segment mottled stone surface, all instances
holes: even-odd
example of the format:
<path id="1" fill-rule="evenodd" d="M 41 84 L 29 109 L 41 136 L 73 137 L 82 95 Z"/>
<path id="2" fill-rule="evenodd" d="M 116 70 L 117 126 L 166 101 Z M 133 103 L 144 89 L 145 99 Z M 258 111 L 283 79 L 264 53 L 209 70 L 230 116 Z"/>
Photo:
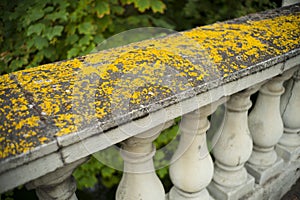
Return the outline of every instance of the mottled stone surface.
<path id="1" fill-rule="evenodd" d="M 143 117 L 149 113 L 204 92 L 213 88 L 255 73 L 270 67 L 275 64 L 300 54 L 300 9 L 299 4 L 290 7 L 286 7 L 215 24 L 200 27 L 187 31 L 152 40 L 148 40 L 125 46 L 65 61 L 44 65 L 5 75 L 0 77 L 0 163 L 5 163 L 17 155 L 21 156 L 26 154 L 38 147 L 52 143 L 59 137 L 74 134 L 87 128 L 93 126 L 96 134 L 100 134 L 104 131 L 137 118 Z"/>

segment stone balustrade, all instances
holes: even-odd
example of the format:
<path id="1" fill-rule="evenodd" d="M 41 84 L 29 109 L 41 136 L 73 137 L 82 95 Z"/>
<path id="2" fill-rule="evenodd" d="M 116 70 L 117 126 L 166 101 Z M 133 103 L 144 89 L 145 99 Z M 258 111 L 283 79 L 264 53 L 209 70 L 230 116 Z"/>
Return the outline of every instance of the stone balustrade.
<path id="1" fill-rule="evenodd" d="M 124 161 L 123 176 L 116 193 L 116 200 L 150 200 L 251 199 L 280 199 L 300 176 L 300 77 L 300 5 L 296 4 L 277 9 L 254 14 L 231 20 L 201 27 L 187 31 L 147 40 L 65 61 L 45 65 L 1 76 L 0 83 L 0 194 L 23 184 L 29 189 L 36 189 L 37 197 L 42 200 L 61 199 L 76 199 L 76 183 L 72 175 L 73 170 L 86 161 L 92 154 L 117 144 L 121 145 L 120 153 Z M 166 191 L 156 173 L 153 158 L 156 152 L 153 142 L 177 117 L 181 117 L 179 144 L 171 159 L 169 173 L 173 186 L 170 191 Z M 211 141 L 212 146 L 208 148 L 206 134 L 215 118 L 211 117 L 220 106 L 224 106 L 224 116 L 218 116 L 221 122 Z"/>

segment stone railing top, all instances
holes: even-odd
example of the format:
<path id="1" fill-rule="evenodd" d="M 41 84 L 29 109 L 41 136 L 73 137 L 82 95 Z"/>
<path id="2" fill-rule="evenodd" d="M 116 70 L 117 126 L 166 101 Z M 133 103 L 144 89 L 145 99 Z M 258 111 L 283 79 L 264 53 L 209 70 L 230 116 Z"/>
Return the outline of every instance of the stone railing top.
<path id="1" fill-rule="evenodd" d="M 144 116 L 155 111 L 204 92 L 213 88 L 255 73 L 261 71 L 298 54 L 300 46 L 300 9 L 299 5 L 292 6 L 250 15 L 237 19 L 196 28 L 191 30 L 103 51 L 74 59 L 40 66 L 0 76 L 0 163 L 7 163 L 17 157 L 25 161 L 39 156 L 33 154 L 41 149 L 45 155 L 60 149 L 58 139 L 66 136 L 84 132 L 89 136 L 102 133 L 119 125 Z M 7 166 L 3 165 L 0 172 L 6 170 Z M 68 143 L 79 142 L 79 138 Z"/>

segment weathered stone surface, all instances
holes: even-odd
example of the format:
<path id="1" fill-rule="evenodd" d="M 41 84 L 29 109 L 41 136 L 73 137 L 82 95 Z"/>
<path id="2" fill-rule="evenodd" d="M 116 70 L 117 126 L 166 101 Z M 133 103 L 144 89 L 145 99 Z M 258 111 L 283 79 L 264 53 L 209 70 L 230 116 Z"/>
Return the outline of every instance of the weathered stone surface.
<path id="1" fill-rule="evenodd" d="M 268 180 L 277 175 L 280 173 L 284 165 L 283 165 L 284 163 L 282 158 L 278 157 L 275 163 L 274 162 L 271 166 L 264 168 L 260 168 L 259 166 L 255 166 L 248 163 L 246 165 L 247 171 L 255 178 L 255 182 L 262 185 L 268 181 Z"/>
<path id="2" fill-rule="evenodd" d="M 210 193 L 215 199 L 224 200 L 235 200 L 239 199 L 243 196 L 252 191 L 253 191 L 254 179 L 251 175 L 248 175 L 247 178 L 246 182 L 243 185 L 235 187 L 224 187 L 219 185 L 212 181 L 208 187 Z"/>
<path id="3" fill-rule="evenodd" d="M 297 161 L 287 162 L 289 163 L 284 163 L 284 167 L 283 168 L 278 175 L 270 179 L 263 185 L 261 185 L 255 184 L 255 190 L 254 190 L 241 198 L 241 200 L 276 200 L 281 199 L 283 195 L 287 193 L 300 176 L 300 172 L 299 168 L 300 162 L 298 159 Z"/>
<path id="4" fill-rule="evenodd" d="M 169 175 L 171 180 L 174 185 L 169 193 L 169 200 L 198 200 L 196 199 L 210 200 L 211 198 L 206 188 L 212 179 L 214 170 L 213 166 L 213 162 L 207 147 L 206 132 L 209 128 L 210 124 L 207 118 L 216 110 L 218 106 L 227 100 L 223 98 L 218 101 L 203 107 L 193 112 L 183 115 L 180 124 L 180 131 L 181 133 L 179 145 L 173 156 L 169 170 Z"/>
<path id="5" fill-rule="evenodd" d="M 0 171 L 5 171 L 18 165 L 10 165 L 11 161 L 18 163 L 29 162 L 57 150 L 60 154 L 65 147 L 78 144 L 82 140 L 96 143 L 88 139 L 106 133 L 108 138 L 115 142 L 126 139 L 129 135 L 118 138 L 108 133 L 121 124 L 127 124 L 133 120 L 137 121 L 150 113 L 160 113 L 163 108 L 169 112 L 166 121 L 183 114 L 189 112 L 218 99 L 223 96 L 234 93 L 279 74 L 292 67 L 293 61 L 299 62 L 300 44 L 300 9 L 299 4 L 274 10 L 252 15 L 229 21 L 196 28 L 192 30 L 105 51 L 65 61 L 44 65 L 34 68 L 8 74 L 0 77 L 0 165 L 4 167 Z M 63 162 L 70 157 L 69 163 L 86 155 L 86 153 L 68 151 L 62 156 Z M 90 153 L 100 150 L 105 145 L 91 149 Z M 39 154 L 45 147 L 44 154 Z M 197 105 L 190 104 L 197 101 Z M 181 106 L 178 110 L 179 101 Z M 286 60 L 285 64 L 281 63 Z"/>
<path id="6" fill-rule="evenodd" d="M 15 168 L 13 168 L 0 174 L 0 193 L 1 193 L 18 186 L 26 183 L 39 177 L 54 171 L 58 168 L 63 167 L 63 163 L 60 158 L 60 155 L 57 153 L 53 153 L 48 155 L 47 155 L 36 160 L 34 160 L 29 163 L 20 166 Z"/>
<path id="7" fill-rule="evenodd" d="M 42 200 L 77 200 L 77 198 L 75 194 L 76 188 L 76 182 L 72 174 L 76 167 L 83 163 L 83 162 L 87 161 L 88 157 L 83 159 L 78 160 L 75 162 L 58 169 L 53 172 L 47 174 L 26 184 L 27 189 L 36 189 L 36 193 L 39 199 Z"/>
<path id="8" fill-rule="evenodd" d="M 156 110 L 210 89 L 214 86 L 226 83 L 269 67 L 274 64 L 285 60 L 291 51 L 298 51 L 300 31 L 299 27 L 300 15 L 300 5 L 293 6 L 251 15 L 222 23 L 218 23 L 193 29 L 188 31 L 153 40 L 149 40 L 130 45 L 85 56 L 66 61 L 59 62 L 17 72 L 2 76 L 0 80 L 1 111 L 0 138 L 2 148 L 0 154 L 1 159 L 27 152 L 31 149 L 53 140 L 57 137 L 74 133 L 97 123 L 100 132 L 142 116 L 149 112 Z M 168 78 L 171 73 L 183 79 L 178 79 L 174 77 Z M 132 93 L 125 93 L 131 88 L 136 88 Z M 94 101 L 81 102 L 86 99 Z M 163 84 L 162 79 L 168 80 Z"/>

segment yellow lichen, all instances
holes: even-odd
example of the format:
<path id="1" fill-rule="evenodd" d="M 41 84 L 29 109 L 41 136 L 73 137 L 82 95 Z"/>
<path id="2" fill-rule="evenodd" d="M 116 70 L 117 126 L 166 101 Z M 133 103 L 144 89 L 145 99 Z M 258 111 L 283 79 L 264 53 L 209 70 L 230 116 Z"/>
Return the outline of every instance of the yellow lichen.
<path id="1" fill-rule="evenodd" d="M 300 22 L 299 12 L 273 18 L 236 24 L 230 23 L 218 23 L 201 27 L 163 38 L 139 42 L 133 45 L 124 46 L 116 49 L 103 51 L 80 58 L 49 64 L 43 65 L 6 75 L 0 76 L 0 113 L 3 120 L 0 124 L 0 159 L 8 156 L 27 152 L 38 145 L 46 143 L 54 139 L 47 135 L 41 125 L 45 125 L 42 119 L 56 127 L 57 131 L 52 136 L 61 136 L 73 133 L 80 130 L 82 124 L 92 123 L 95 118 L 101 122 L 116 111 L 132 112 L 130 104 L 135 108 L 141 104 L 146 105 L 153 99 L 160 100 L 175 93 L 183 92 L 204 82 L 226 77 L 233 73 L 265 60 L 288 52 L 299 46 L 300 36 L 299 26 Z M 10 134 L 14 134 L 15 140 L 10 140 Z"/>

